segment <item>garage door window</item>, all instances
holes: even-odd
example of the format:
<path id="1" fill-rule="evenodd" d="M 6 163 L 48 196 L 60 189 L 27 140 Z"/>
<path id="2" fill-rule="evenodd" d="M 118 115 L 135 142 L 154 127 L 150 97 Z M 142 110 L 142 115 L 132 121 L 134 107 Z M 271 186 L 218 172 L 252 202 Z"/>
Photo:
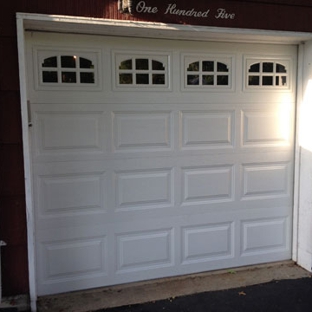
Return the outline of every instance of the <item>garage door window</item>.
<path id="1" fill-rule="evenodd" d="M 207 90 L 216 89 L 231 89 L 231 76 L 232 62 L 231 58 L 224 58 L 220 59 L 214 56 L 203 56 L 199 57 L 185 56 L 184 60 L 185 76 L 184 88 L 188 90 L 192 90 L 193 89 L 197 90 L 202 89 L 202 90 L 209 89 Z"/>
<path id="2" fill-rule="evenodd" d="M 97 69 L 98 63 L 98 57 L 97 53 L 88 52 L 84 53 L 72 51 L 57 51 L 39 50 L 34 52 L 38 59 L 36 64 L 38 68 L 37 86 L 40 89 L 71 89 L 79 87 L 89 88 L 98 85 Z"/>
<path id="3" fill-rule="evenodd" d="M 289 88 L 289 75 L 288 71 L 289 65 L 287 61 L 275 61 L 265 60 L 259 61 L 251 60 L 247 60 L 247 79 L 246 84 L 248 89 L 256 88 L 256 89 L 269 87 L 270 88 L 276 88 L 280 89 L 285 88 Z"/>
<path id="4" fill-rule="evenodd" d="M 128 89 L 126 88 L 135 89 L 167 89 L 169 85 L 168 64 L 169 64 L 168 60 L 169 56 L 159 55 L 125 55 L 117 53 L 115 57 L 116 59 L 116 87 L 119 89 Z"/>
<path id="5" fill-rule="evenodd" d="M 91 60 L 81 57 L 74 55 L 62 55 L 59 57 L 55 56 L 44 59 L 42 66 L 42 82 L 45 83 L 88 83 L 94 84 L 95 81 L 94 76 L 94 66 Z"/>

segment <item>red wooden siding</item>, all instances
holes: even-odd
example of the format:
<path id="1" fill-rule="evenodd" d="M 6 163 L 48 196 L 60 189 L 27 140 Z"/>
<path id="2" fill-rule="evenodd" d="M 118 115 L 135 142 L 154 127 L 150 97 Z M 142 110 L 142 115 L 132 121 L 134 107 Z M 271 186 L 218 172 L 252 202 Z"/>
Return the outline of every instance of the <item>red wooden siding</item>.
<path id="1" fill-rule="evenodd" d="M 10 295 L 28 293 L 28 275 L 26 221 L 25 206 L 23 161 L 20 104 L 17 52 L 16 32 L 14 26 L 15 18 L 12 12 L 6 18 L 9 27 L 1 23 L 0 30 L 0 57 L 1 61 L 0 66 L 0 239 L 5 241 L 7 245 L 2 251 L 2 271 L 3 295 Z M 1 20 L 4 12 L 1 7 Z M 7 30 L 11 28 L 10 34 Z"/>

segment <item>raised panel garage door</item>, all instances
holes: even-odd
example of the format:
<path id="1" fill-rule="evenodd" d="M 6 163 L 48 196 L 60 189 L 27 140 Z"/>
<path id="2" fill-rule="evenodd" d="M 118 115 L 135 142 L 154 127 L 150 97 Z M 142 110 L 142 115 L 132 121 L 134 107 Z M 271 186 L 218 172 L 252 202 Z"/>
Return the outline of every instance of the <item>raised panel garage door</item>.
<path id="1" fill-rule="evenodd" d="M 28 79 L 30 100 L 33 183 L 35 222 L 37 285 L 39 295 L 103 286 L 287 259 L 291 257 L 292 205 L 296 46 L 283 45 L 263 45 L 65 35 L 33 33 L 27 36 Z"/>

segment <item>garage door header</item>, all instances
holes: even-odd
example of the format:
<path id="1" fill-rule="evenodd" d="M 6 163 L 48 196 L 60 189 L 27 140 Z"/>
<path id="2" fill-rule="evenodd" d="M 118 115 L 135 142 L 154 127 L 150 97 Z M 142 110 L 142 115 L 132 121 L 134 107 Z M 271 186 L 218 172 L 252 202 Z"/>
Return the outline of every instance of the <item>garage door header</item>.
<path id="1" fill-rule="evenodd" d="M 109 35 L 129 37 L 137 37 L 167 39 L 201 40 L 235 42 L 287 44 L 297 44 L 312 39 L 312 33 L 302 32 L 270 31 L 246 29 L 232 28 L 225 27 L 221 28 L 205 26 L 197 26 L 146 22 L 138 21 L 134 22 L 130 21 L 95 18 L 89 18 L 77 16 L 48 15 L 25 13 L 16 13 L 17 23 L 21 26 L 21 30 L 30 31 L 49 32 L 68 33 L 101 35 Z"/>

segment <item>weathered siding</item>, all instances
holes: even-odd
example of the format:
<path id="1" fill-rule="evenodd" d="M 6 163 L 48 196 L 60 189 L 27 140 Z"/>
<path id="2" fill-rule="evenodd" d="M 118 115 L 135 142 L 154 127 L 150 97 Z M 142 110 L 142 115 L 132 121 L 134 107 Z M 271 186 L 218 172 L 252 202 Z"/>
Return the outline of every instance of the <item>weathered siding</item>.
<path id="1" fill-rule="evenodd" d="M 7 246 L 2 249 L 3 295 L 11 295 L 28 292 L 27 246 L 24 181 L 19 89 L 18 66 L 15 17 L 17 12 L 68 15 L 103 18 L 153 21 L 171 23 L 196 23 L 200 25 L 284 30 L 305 31 L 312 31 L 311 17 L 312 13 L 312 2 L 308 0 L 279 0 L 263 1 L 259 0 L 239 1 L 230 0 L 226 1 L 213 0 L 192 2 L 191 6 L 204 8 L 208 5 L 209 9 L 223 7 L 234 12 L 236 16 L 234 20 L 199 19 L 195 20 L 172 15 L 146 14 L 123 15 L 117 11 L 117 0 L 55 0 L 51 1 L 43 0 L 2 0 L 0 6 L 0 147 L 0 239 L 7 241 Z M 167 6 L 170 1 L 152 0 L 146 2 L 152 5 Z M 181 7 L 190 7 L 190 0 L 180 0 L 175 2 Z"/>
<path id="2" fill-rule="evenodd" d="M 1 24 L 0 29 L 0 57 L 1 61 L 0 70 L 0 238 L 6 242 L 7 246 L 2 249 L 2 267 L 3 295 L 26 293 L 28 289 L 27 248 L 24 183 L 22 144 L 21 122 L 19 89 L 16 34 L 14 25 L 15 21 L 14 15 L 12 11 L 5 19 L 8 24 Z M 1 7 L 1 20 L 4 12 Z"/>

